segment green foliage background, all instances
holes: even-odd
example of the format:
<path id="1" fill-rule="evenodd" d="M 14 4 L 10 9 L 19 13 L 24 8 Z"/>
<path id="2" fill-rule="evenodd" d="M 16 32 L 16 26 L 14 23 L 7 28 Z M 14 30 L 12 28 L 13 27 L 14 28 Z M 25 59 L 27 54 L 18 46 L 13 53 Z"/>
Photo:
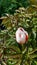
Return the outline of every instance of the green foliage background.
<path id="1" fill-rule="evenodd" d="M 28 4 L 30 4 L 28 0 L 0 0 L 0 16 L 4 15 L 4 13 L 8 13 L 13 14 L 17 8 L 18 9 L 21 5 L 22 8 L 22 6 L 26 7 L 30 5 Z"/>
<path id="2" fill-rule="evenodd" d="M 3 23 L 5 25 L 6 29 L 2 30 L 0 28 L 0 65 L 37 65 L 37 0 L 0 0 L 0 22 L 2 19 L 2 24 L 1 22 L 0 27 Z M 16 31 L 19 27 L 23 27 L 28 33 L 29 37 L 28 41 L 23 45 L 21 45 L 16 42 L 16 38 L 15 35 Z"/>

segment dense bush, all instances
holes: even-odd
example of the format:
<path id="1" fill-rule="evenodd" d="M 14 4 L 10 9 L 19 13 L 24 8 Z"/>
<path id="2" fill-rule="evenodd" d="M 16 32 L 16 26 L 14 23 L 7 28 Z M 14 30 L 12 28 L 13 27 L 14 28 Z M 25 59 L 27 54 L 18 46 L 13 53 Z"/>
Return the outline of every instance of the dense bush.
<path id="1" fill-rule="evenodd" d="M 0 65 L 37 65 L 37 0 L 0 0 Z M 19 27 L 25 28 L 23 29 L 26 30 L 28 34 L 28 41 L 24 44 L 18 44 L 16 41 L 16 35 L 15 34 L 17 30 Z"/>
<path id="2" fill-rule="evenodd" d="M 4 15 L 4 13 L 12 13 L 12 15 L 15 11 L 15 9 L 19 8 L 21 6 L 27 7 L 29 5 L 29 1 L 27 0 L 0 0 L 0 16 Z"/>
<path id="3" fill-rule="evenodd" d="M 36 35 L 37 31 L 36 33 L 37 27 L 36 23 L 37 25 L 37 15 L 35 14 L 30 14 L 32 13 L 29 14 L 25 8 L 19 8 L 19 9 L 15 11 L 17 12 L 13 14 L 15 15 L 8 15 L 8 17 L 4 18 L 3 22 L 2 20 L 2 25 L 3 23 L 6 27 L 6 29 L 2 31 L 1 29 L 0 34 L 0 54 L 1 64 L 2 64 L 5 65 L 3 64 L 10 65 L 37 65 L 37 58 L 36 60 L 37 56 L 37 46 Z M 28 41 L 24 44 L 21 44 L 21 45 L 16 42 L 16 37 L 15 36 L 16 30 L 20 27 L 21 27 L 25 29 L 28 33 L 29 37 Z"/>

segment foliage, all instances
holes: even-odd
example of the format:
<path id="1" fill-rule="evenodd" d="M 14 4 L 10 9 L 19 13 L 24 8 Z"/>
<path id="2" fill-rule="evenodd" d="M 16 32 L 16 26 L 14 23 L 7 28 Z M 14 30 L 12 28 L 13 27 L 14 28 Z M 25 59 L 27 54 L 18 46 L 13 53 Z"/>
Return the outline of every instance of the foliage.
<path id="1" fill-rule="evenodd" d="M 24 7 L 20 7 L 19 9 L 15 11 L 14 15 L 10 15 L 8 14 L 6 15 L 8 16 L 3 19 L 2 24 L 3 24 L 7 27 L 6 28 L 5 30 L 0 30 L 0 56 L 1 64 L 4 65 L 37 65 L 37 42 L 36 38 L 37 30 L 37 16 L 36 12 L 37 14 L 36 9 L 34 12 L 33 9 L 31 13 L 31 10 L 29 13 L 28 9 L 29 10 L 28 8 L 25 9 Z M 27 42 L 23 45 L 21 45 L 16 42 L 16 37 L 15 36 L 16 30 L 19 28 L 17 27 L 22 27 L 28 32 L 29 38 Z M 30 7 L 29 6 L 29 8 L 30 8 Z"/>
<path id="2" fill-rule="evenodd" d="M 19 9 L 17 8 L 24 6 L 22 7 L 26 7 L 29 6 L 30 2 L 27 0 L 0 0 L 0 17 L 4 15 L 5 15 L 5 13 L 15 14 L 14 13 L 16 9 Z"/>

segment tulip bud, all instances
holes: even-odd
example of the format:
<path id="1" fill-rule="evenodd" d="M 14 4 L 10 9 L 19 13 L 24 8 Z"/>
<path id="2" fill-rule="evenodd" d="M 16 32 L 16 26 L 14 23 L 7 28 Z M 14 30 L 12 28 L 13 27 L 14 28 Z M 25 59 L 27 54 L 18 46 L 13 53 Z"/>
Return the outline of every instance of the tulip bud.
<path id="1" fill-rule="evenodd" d="M 24 44 L 28 39 L 28 34 L 24 29 L 20 27 L 20 29 L 19 27 L 17 31 L 16 32 L 16 41 L 20 44 Z"/>

